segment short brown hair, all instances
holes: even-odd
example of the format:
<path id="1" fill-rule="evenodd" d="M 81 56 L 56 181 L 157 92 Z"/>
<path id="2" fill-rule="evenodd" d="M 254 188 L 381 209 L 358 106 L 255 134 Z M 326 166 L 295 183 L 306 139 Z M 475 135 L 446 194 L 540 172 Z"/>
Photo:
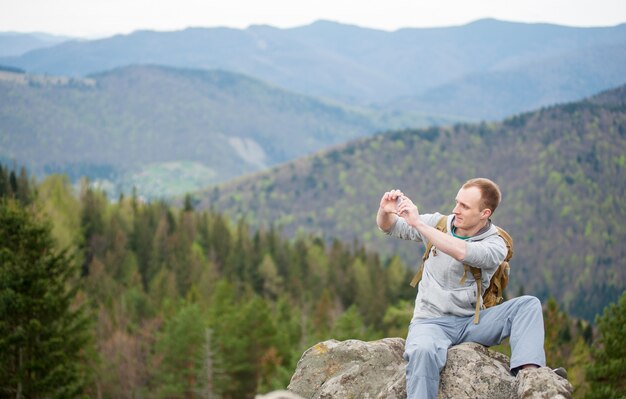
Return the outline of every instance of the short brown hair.
<path id="1" fill-rule="evenodd" d="M 464 188 L 476 187 L 480 190 L 481 194 L 481 211 L 488 208 L 494 213 L 501 200 L 501 192 L 498 185 L 494 182 L 486 178 L 476 178 L 468 180 L 462 187 Z"/>

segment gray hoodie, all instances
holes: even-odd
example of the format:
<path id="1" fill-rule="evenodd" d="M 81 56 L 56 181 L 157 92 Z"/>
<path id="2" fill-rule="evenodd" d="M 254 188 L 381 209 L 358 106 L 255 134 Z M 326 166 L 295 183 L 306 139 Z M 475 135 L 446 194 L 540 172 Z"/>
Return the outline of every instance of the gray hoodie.
<path id="1" fill-rule="evenodd" d="M 477 296 L 476 284 L 472 274 L 468 271 L 465 281 L 461 284 L 464 273 L 463 263 L 482 269 L 482 293 L 487 289 L 491 277 L 507 254 L 507 248 L 505 242 L 497 233 L 497 228 L 490 223 L 482 231 L 466 240 L 467 244 L 466 256 L 463 262 L 459 262 L 450 256 L 440 251 L 431 252 L 425 263 L 422 278 L 419 284 L 414 311 L 413 320 L 424 319 L 449 315 L 460 316 L 470 316 L 474 315 Z M 425 238 L 402 218 L 398 218 L 387 234 L 401 239 L 425 242 Z M 434 227 L 443 215 L 439 213 L 419 215 L 423 222 Z M 451 225 L 455 215 L 449 215 L 447 222 L 447 234 L 451 235 Z"/>

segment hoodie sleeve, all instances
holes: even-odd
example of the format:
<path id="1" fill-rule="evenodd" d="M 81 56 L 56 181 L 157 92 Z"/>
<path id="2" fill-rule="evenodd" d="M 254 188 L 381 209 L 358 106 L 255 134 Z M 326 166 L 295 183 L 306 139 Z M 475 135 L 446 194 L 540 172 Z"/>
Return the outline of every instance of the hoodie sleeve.
<path id="1" fill-rule="evenodd" d="M 463 262 L 475 267 L 487 270 L 495 270 L 505 258 L 507 254 L 507 249 L 506 244 L 502 238 L 499 235 L 495 234 L 480 241 L 471 242 L 467 242 L 467 250 L 465 258 Z"/>
<path id="2" fill-rule="evenodd" d="M 423 237 L 416 229 L 411 226 L 402 218 L 398 217 L 393 225 L 386 234 L 394 237 L 399 238 L 406 240 L 410 240 L 419 242 L 423 242 L 425 241 Z M 435 227 L 440 218 L 444 215 L 438 213 L 433 214 L 424 214 L 419 216 L 425 224 Z"/>

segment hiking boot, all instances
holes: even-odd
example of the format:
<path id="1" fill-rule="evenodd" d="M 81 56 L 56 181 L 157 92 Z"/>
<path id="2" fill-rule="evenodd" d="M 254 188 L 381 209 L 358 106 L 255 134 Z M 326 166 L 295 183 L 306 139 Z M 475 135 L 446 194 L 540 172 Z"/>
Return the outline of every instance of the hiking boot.
<path id="1" fill-rule="evenodd" d="M 568 374 L 566 369 L 562 367 L 559 367 L 552 370 L 552 371 L 559 376 L 567 380 Z"/>

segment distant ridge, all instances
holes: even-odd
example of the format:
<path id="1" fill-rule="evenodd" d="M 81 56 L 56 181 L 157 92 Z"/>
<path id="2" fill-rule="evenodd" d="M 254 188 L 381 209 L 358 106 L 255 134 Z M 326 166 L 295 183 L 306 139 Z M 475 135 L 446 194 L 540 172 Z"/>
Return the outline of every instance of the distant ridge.
<path id="1" fill-rule="evenodd" d="M 54 35 L 43 33 L 34 32 L 30 33 L 6 32 L 0 32 L 0 57 L 6 57 L 19 56 L 33 50 L 50 47 L 72 39 L 70 37 Z"/>
<path id="2" fill-rule="evenodd" d="M 475 120 L 494 119 L 558 102 L 574 101 L 626 82 L 626 59 L 622 56 L 626 40 L 626 24 L 603 28 L 577 28 L 546 24 L 524 24 L 487 19 L 460 26 L 441 28 L 410 28 L 389 32 L 323 21 L 292 29 L 278 29 L 270 26 L 256 25 L 243 30 L 227 28 L 193 28 L 172 32 L 141 31 L 97 40 L 64 43 L 52 48 L 35 50 L 19 57 L 0 58 L 0 63 L 24 69 L 29 72 L 59 75 L 82 76 L 130 64 L 154 64 L 185 68 L 224 69 L 252 76 L 295 92 L 357 105 L 373 105 L 452 115 Z"/>

